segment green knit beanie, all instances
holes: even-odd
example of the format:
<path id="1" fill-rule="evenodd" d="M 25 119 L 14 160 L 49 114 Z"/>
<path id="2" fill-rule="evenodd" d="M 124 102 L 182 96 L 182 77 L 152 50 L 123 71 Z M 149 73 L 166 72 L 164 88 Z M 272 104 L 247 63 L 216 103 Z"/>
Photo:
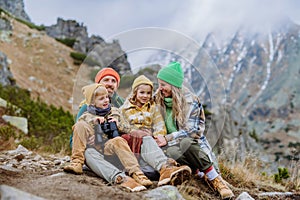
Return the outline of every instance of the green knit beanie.
<path id="1" fill-rule="evenodd" d="M 165 67 L 160 70 L 157 75 L 157 78 L 162 80 L 176 87 L 181 88 L 182 88 L 182 86 L 184 78 L 184 74 L 182 69 L 180 63 L 176 62 L 172 62 Z"/>

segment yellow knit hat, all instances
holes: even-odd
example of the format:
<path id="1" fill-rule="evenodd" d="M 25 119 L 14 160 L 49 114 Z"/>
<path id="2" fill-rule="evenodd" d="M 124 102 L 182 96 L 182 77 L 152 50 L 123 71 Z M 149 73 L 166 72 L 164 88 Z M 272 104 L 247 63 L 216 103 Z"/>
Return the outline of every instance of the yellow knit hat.
<path id="1" fill-rule="evenodd" d="M 106 95 L 107 93 L 107 91 L 104 85 L 96 83 L 94 83 L 83 87 L 82 90 L 83 93 L 85 97 L 85 101 L 89 106 L 92 102 L 92 100 L 96 90 L 97 89 L 100 87 L 101 87 L 101 90 L 105 90 Z"/>
<path id="2" fill-rule="evenodd" d="M 153 85 L 152 81 L 149 80 L 146 76 L 142 75 L 141 75 L 137 77 L 134 81 L 132 85 L 132 90 L 133 90 L 138 86 L 142 84 L 146 84 L 151 86 L 153 89 Z"/>

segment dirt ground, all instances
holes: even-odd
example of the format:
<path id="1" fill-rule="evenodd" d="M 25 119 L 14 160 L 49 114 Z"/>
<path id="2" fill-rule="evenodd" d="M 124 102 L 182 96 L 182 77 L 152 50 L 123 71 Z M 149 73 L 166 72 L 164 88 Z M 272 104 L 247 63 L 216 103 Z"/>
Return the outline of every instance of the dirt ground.
<path id="1" fill-rule="evenodd" d="M 74 199 L 79 200 L 104 199 L 119 199 L 138 200 L 145 199 L 143 195 L 147 193 L 149 189 L 145 191 L 134 193 L 127 192 L 118 186 L 112 186 L 91 172 L 85 170 L 83 175 L 76 175 L 65 173 L 61 170 L 54 170 L 38 172 L 25 172 L 27 171 L 18 172 L 10 171 L 0 168 L 0 185 L 4 184 L 34 195 L 47 199 Z M 220 197 L 210 188 L 205 185 L 204 180 L 193 179 L 188 182 L 190 183 L 185 183 L 181 186 L 177 186 L 180 192 L 185 199 L 220 199 Z M 276 197 L 258 198 L 258 188 L 245 189 L 234 188 L 235 198 L 239 196 L 244 191 L 248 192 L 254 199 L 266 199 L 270 200 L 281 199 L 286 199 L 290 200 L 295 199 L 300 199 L 300 194 L 287 197 Z M 151 189 L 155 188 L 157 184 L 155 181 Z"/>
<path id="2" fill-rule="evenodd" d="M 131 193 L 124 191 L 120 188 L 116 186 L 107 186 L 107 183 L 100 178 L 96 177 L 91 173 L 86 173 L 82 175 L 78 175 L 68 174 L 61 171 L 29 173 L 25 172 L 16 172 L 0 169 L 1 178 L 0 179 L 0 184 L 5 184 L 16 188 L 34 195 L 48 199 L 77 199 L 75 200 L 84 199 L 130 199 L 135 200 L 141 199 L 143 192 L 135 193 Z"/>
<path id="3" fill-rule="evenodd" d="M 154 181 L 154 185 L 147 190 L 133 193 L 126 191 L 118 185 L 109 185 L 108 183 L 91 172 L 86 170 L 83 175 L 75 175 L 66 173 L 61 170 L 56 170 L 37 172 L 17 172 L 5 170 L 0 168 L 0 185 L 4 184 L 45 199 L 74 199 L 78 200 L 105 199 L 119 199 L 138 200 L 145 199 L 144 195 L 152 189 L 157 188 L 157 181 Z M 216 193 L 208 188 L 203 188 L 207 191 L 213 192 L 209 195 L 206 194 L 204 198 L 195 194 L 200 192 L 202 185 L 198 188 L 193 186 L 187 187 L 183 185 L 178 187 L 179 191 L 186 194 L 182 195 L 187 199 L 219 199 Z M 187 195 L 189 192 L 191 196 Z"/>

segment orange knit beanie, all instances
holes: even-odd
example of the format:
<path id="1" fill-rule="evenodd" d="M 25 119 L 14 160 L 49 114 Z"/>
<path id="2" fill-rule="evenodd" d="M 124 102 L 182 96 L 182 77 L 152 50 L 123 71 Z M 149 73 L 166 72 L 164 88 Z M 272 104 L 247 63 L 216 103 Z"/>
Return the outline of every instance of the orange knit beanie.
<path id="1" fill-rule="evenodd" d="M 100 70 L 95 77 L 95 83 L 99 83 L 102 78 L 106 76 L 111 76 L 115 77 L 116 80 L 119 86 L 120 81 L 120 77 L 119 75 L 114 69 L 110 68 L 104 68 Z"/>

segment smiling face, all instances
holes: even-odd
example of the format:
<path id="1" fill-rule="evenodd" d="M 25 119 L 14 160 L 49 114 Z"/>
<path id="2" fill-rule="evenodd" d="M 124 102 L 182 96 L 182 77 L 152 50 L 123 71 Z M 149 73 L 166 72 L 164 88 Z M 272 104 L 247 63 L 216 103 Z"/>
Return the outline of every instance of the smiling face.
<path id="1" fill-rule="evenodd" d="M 142 106 L 149 101 L 150 101 L 152 94 L 152 87 L 150 85 L 146 84 L 142 84 L 138 86 L 136 92 L 136 102 L 137 106 L 141 107 Z"/>
<path id="2" fill-rule="evenodd" d="M 171 85 L 166 82 L 159 79 L 158 78 L 159 89 L 161 93 L 164 98 L 168 97 L 172 97 L 172 85 Z"/>
<path id="3" fill-rule="evenodd" d="M 112 76 L 109 75 L 105 76 L 101 79 L 99 83 L 104 85 L 106 88 L 108 92 L 108 94 L 111 98 L 113 96 L 114 92 L 116 92 L 118 87 L 118 83 L 115 77 L 113 76 Z"/>
<path id="4" fill-rule="evenodd" d="M 94 93 L 94 102 L 93 102 L 95 106 L 96 107 L 101 109 L 105 109 L 109 107 L 109 98 L 107 90 L 103 87 L 100 87 L 96 89 Z"/>

